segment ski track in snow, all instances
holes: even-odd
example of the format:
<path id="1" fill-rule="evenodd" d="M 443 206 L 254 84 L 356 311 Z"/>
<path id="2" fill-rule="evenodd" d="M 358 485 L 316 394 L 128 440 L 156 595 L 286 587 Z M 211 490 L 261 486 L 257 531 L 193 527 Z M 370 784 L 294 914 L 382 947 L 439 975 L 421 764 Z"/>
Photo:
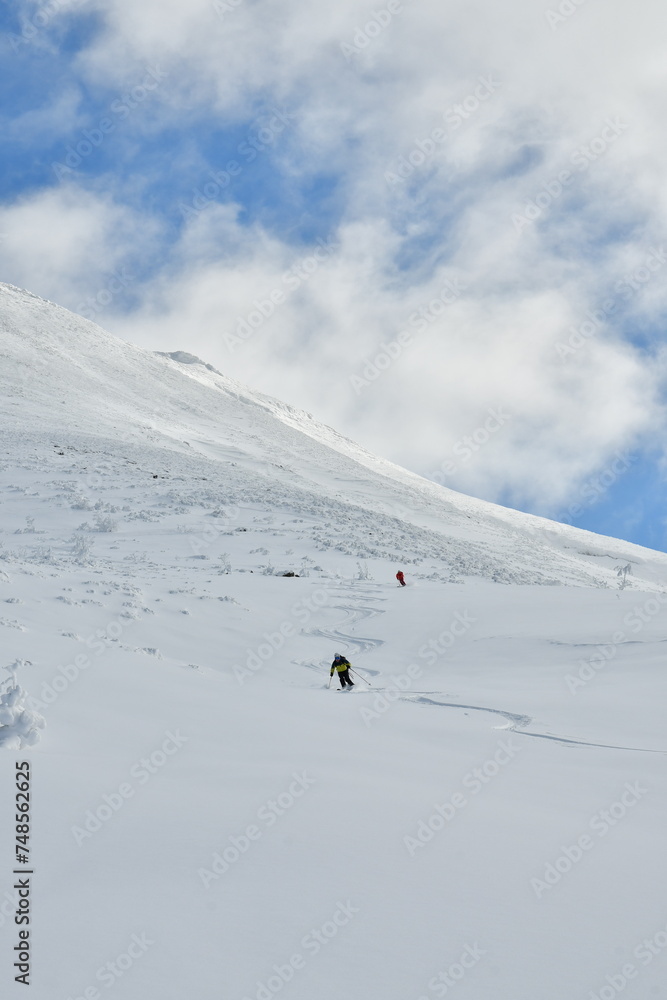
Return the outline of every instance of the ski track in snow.
<path id="1" fill-rule="evenodd" d="M 411 695 L 402 696 L 401 700 L 432 705 L 445 708 L 457 708 L 483 712 L 499 715 L 508 720 L 509 725 L 504 728 L 519 735 L 536 739 L 544 739 L 567 745 L 659 754 L 667 754 L 665 750 L 646 748 L 629 747 L 605 744 L 573 739 L 544 733 L 527 732 L 523 728 L 532 722 L 531 717 L 485 706 L 471 705 L 438 701 L 426 695 L 434 695 L 438 692 L 416 692 Z"/>
<path id="2" fill-rule="evenodd" d="M 438 695 L 440 692 L 413 692 L 409 694 L 399 695 L 396 700 L 418 704 L 425 704 L 445 708 L 457 708 L 499 715 L 508 721 L 507 730 L 528 738 L 548 740 L 567 746 L 581 746 L 595 748 L 666 755 L 667 751 L 658 749 L 620 746 L 573 739 L 545 733 L 526 732 L 524 728 L 532 722 L 532 717 L 503 710 L 482 706 L 440 701 L 428 696 Z M 302 630 L 304 635 L 316 636 L 332 639 L 347 648 L 353 647 L 361 654 L 384 644 L 383 640 L 354 636 L 338 627 L 323 629 L 318 628 Z M 351 627 L 357 622 L 379 614 L 385 614 L 384 610 L 354 605 L 339 604 L 332 607 L 346 612 L 346 616 L 338 625 Z M 387 598 L 376 597 L 367 592 L 361 594 L 364 601 L 383 601 Z M 381 694 L 384 689 L 371 687 L 366 690 Z M 365 668 L 366 672 L 373 676 L 378 676 L 378 671 Z"/>
<path id="3" fill-rule="evenodd" d="M 355 636 L 339 627 L 325 628 L 316 627 L 300 630 L 304 636 L 324 638 L 331 640 L 336 643 L 345 650 L 354 649 L 357 654 L 362 654 L 380 646 L 384 645 L 384 640 L 373 638 Z M 344 611 L 345 616 L 338 625 L 350 627 L 363 620 L 385 613 L 383 609 L 379 609 L 357 605 L 336 604 L 331 605 L 332 609 Z M 368 592 L 361 592 L 362 599 L 367 602 L 374 601 L 378 602 L 385 601 L 386 598 L 376 596 Z M 368 674 L 377 675 L 378 671 L 369 669 Z"/>

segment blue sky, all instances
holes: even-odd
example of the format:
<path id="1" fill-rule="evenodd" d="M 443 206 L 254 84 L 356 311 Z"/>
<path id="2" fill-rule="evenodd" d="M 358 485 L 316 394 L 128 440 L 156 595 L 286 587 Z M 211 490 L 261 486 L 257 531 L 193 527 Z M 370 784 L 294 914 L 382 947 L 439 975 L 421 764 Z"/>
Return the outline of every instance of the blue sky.
<path id="1" fill-rule="evenodd" d="M 663 11 L 657 0 L 569 5 L 521 0 L 441 3 L 433 0 L 374 5 L 354 0 L 320 8 L 301 0 L 143 0 L 23 0 L 0 8 L 3 89 L 0 224 L 0 277 L 83 313 L 124 338 L 155 350 L 189 349 L 232 376 L 308 410 L 380 454 L 457 490 L 664 550 L 664 330 L 667 307 L 667 199 L 664 192 L 666 72 L 659 42 Z M 620 475 L 618 454 L 634 456 Z"/>

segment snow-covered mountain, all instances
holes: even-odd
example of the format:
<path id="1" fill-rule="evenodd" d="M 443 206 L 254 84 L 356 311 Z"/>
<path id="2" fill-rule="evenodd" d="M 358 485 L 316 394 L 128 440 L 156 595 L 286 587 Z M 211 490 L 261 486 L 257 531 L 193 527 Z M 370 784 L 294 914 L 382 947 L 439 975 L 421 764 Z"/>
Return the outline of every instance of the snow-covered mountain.
<path id="1" fill-rule="evenodd" d="M 155 355 L 117 339 L 86 320 L 13 286 L 0 285 L 0 315 L 4 442 L 15 454 L 16 433 L 35 447 L 62 444 L 65 462 L 86 471 L 94 460 L 116 461 L 131 453 L 137 463 L 137 485 L 145 486 L 148 473 L 159 474 L 155 495 L 185 476 L 205 506 L 246 503 L 271 511 L 292 510 L 310 520 L 309 528 L 293 529 L 295 540 L 305 533 L 317 536 L 320 544 L 362 559 L 385 558 L 415 567 L 415 577 L 448 580 L 476 577 L 509 583 L 558 583 L 616 587 L 618 563 L 630 564 L 637 580 L 650 585 L 667 578 L 667 556 L 454 493 L 373 455 L 305 413 L 245 387 L 184 351 Z"/>
<path id="2" fill-rule="evenodd" d="M 7 679 L 0 690 L 0 843 L 8 845 L 0 869 L 0 972 L 3 998 L 25 995 L 15 957 L 25 954 L 35 1000 L 184 1000 L 433 1000 L 581 1000 L 658 996 L 663 988 L 667 927 L 663 908 L 666 740 L 664 731 L 667 556 L 458 495 L 375 457 L 306 414 L 242 386 L 183 351 L 155 355 L 117 340 L 89 322 L 25 292 L 4 284 L 0 288 L 0 636 Z M 16 837 L 16 761 L 30 764 L 30 937 L 19 938 Z M 356 669 L 352 693 L 328 687 L 330 659 L 340 650 Z M 409 586 L 396 586 L 399 567 Z"/>

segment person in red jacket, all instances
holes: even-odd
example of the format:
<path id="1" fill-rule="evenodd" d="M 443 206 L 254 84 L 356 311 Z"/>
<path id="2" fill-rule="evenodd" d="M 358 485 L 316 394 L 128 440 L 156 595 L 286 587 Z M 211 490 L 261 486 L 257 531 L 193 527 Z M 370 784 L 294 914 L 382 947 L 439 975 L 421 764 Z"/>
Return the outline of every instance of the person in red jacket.
<path id="1" fill-rule="evenodd" d="M 396 574 L 396 578 L 401 586 L 406 586 L 406 584 L 404 578 L 404 572 L 399 570 Z"/>

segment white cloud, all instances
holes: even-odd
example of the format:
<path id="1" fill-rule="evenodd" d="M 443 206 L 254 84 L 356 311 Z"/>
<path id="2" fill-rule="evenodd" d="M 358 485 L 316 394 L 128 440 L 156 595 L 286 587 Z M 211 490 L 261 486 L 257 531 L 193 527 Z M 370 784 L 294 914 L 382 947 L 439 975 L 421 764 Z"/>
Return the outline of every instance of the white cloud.
<path id="1" fill-rule="evenodd" d="M 155 225 L 107 197 L 86 191 L 73 183 L 57 188 L 47 189 L 0 208 L 0 263 L 5 280 L 81 312 L 87 296 L 94 295 L 108 283 L 113 271 L 150 249 L 156 234 Z"/>
<path id="2" fill-rule="evenodd" d="M 65 85 L 64 90 L 48 94 L 48 101 L 43 107 L 31 109 L 6 121 L 5 130 L 8 137 L 28 146 L 50 141 L 86 123 L 80 112 L 80 92 L 75 88 Z"/>
<path id="3" fill-rule="evenodd" d="M 206 118 L 217 126 L 251 120 L 264 108 L 283 107 L 298 116 L 270 150 L 276 166 L 297 185 L 317 173 L 336 175 L 342 210 L 337 250 L 281 302 L 250 337 L 230 350 L 224 339 L 275 290 L 286 291 L 283 275 L 310 252 L 262 223 L 244 224 L 234 205 L 206 207 L 165 251 L 158 275 L 135 286 L 141 304 L 130 317 L 108 309 L 108 326 L 149 348 L 192 350 L 226 372 L 308 409 L 379 451 L 425 473 L 436 472 L 458 441 L 484 424 L 490 408 L 504 406 L 513 418 L 467 461 L 459 461 L 449 484 L 492 497 L 508 489 L 519 502 L 553 506 L 616 448 L 660 432 L 664 419 L 658 396 L 664 367 L 623 340 L 620 330 L 661 320 L 667 306 L 667 264 L 626 296 L 615 289 L 667 241 L 667 197 L 664 192 L 667 98 L 659 0 L 587 2 L 551 29 L 546 13 L 559 7 L 526 0 L 439 3 L 411 0 L 379 31 L 365 29 L 386 3 L 345 2 L 322 6 L 299 0 L 245 0 L 217 13 L 212 2 L 99 0 L 105 30 L 76 59 L 82 81 L 120 91 L 153 64 L 169 71 L 150 127 Z M 94 269 L 99 276 L 135 252 L 136 214 L 122 205 L 122 184 L 114 184 L 115 202 L 73 187 L 40 195 L 2 213 L 14 250 L 12 267 L 29 287 L 72 305 L 98 280 L 86 272 L 94 236 L 101 238 Z M 388 370 L 357 393 L 349 380 L 405 328 L 415 336 Z M 612 296 L 619 307 L 572 355 L 563 359 L 556 349 Z M 466 289 L 420 332 L 408 318 L 441 295 L 446 280 Z M 408 162 L 406 181 L 394 184 L 384 177 Z M 348 59 L 340 44 L 361 46 Z"/>

